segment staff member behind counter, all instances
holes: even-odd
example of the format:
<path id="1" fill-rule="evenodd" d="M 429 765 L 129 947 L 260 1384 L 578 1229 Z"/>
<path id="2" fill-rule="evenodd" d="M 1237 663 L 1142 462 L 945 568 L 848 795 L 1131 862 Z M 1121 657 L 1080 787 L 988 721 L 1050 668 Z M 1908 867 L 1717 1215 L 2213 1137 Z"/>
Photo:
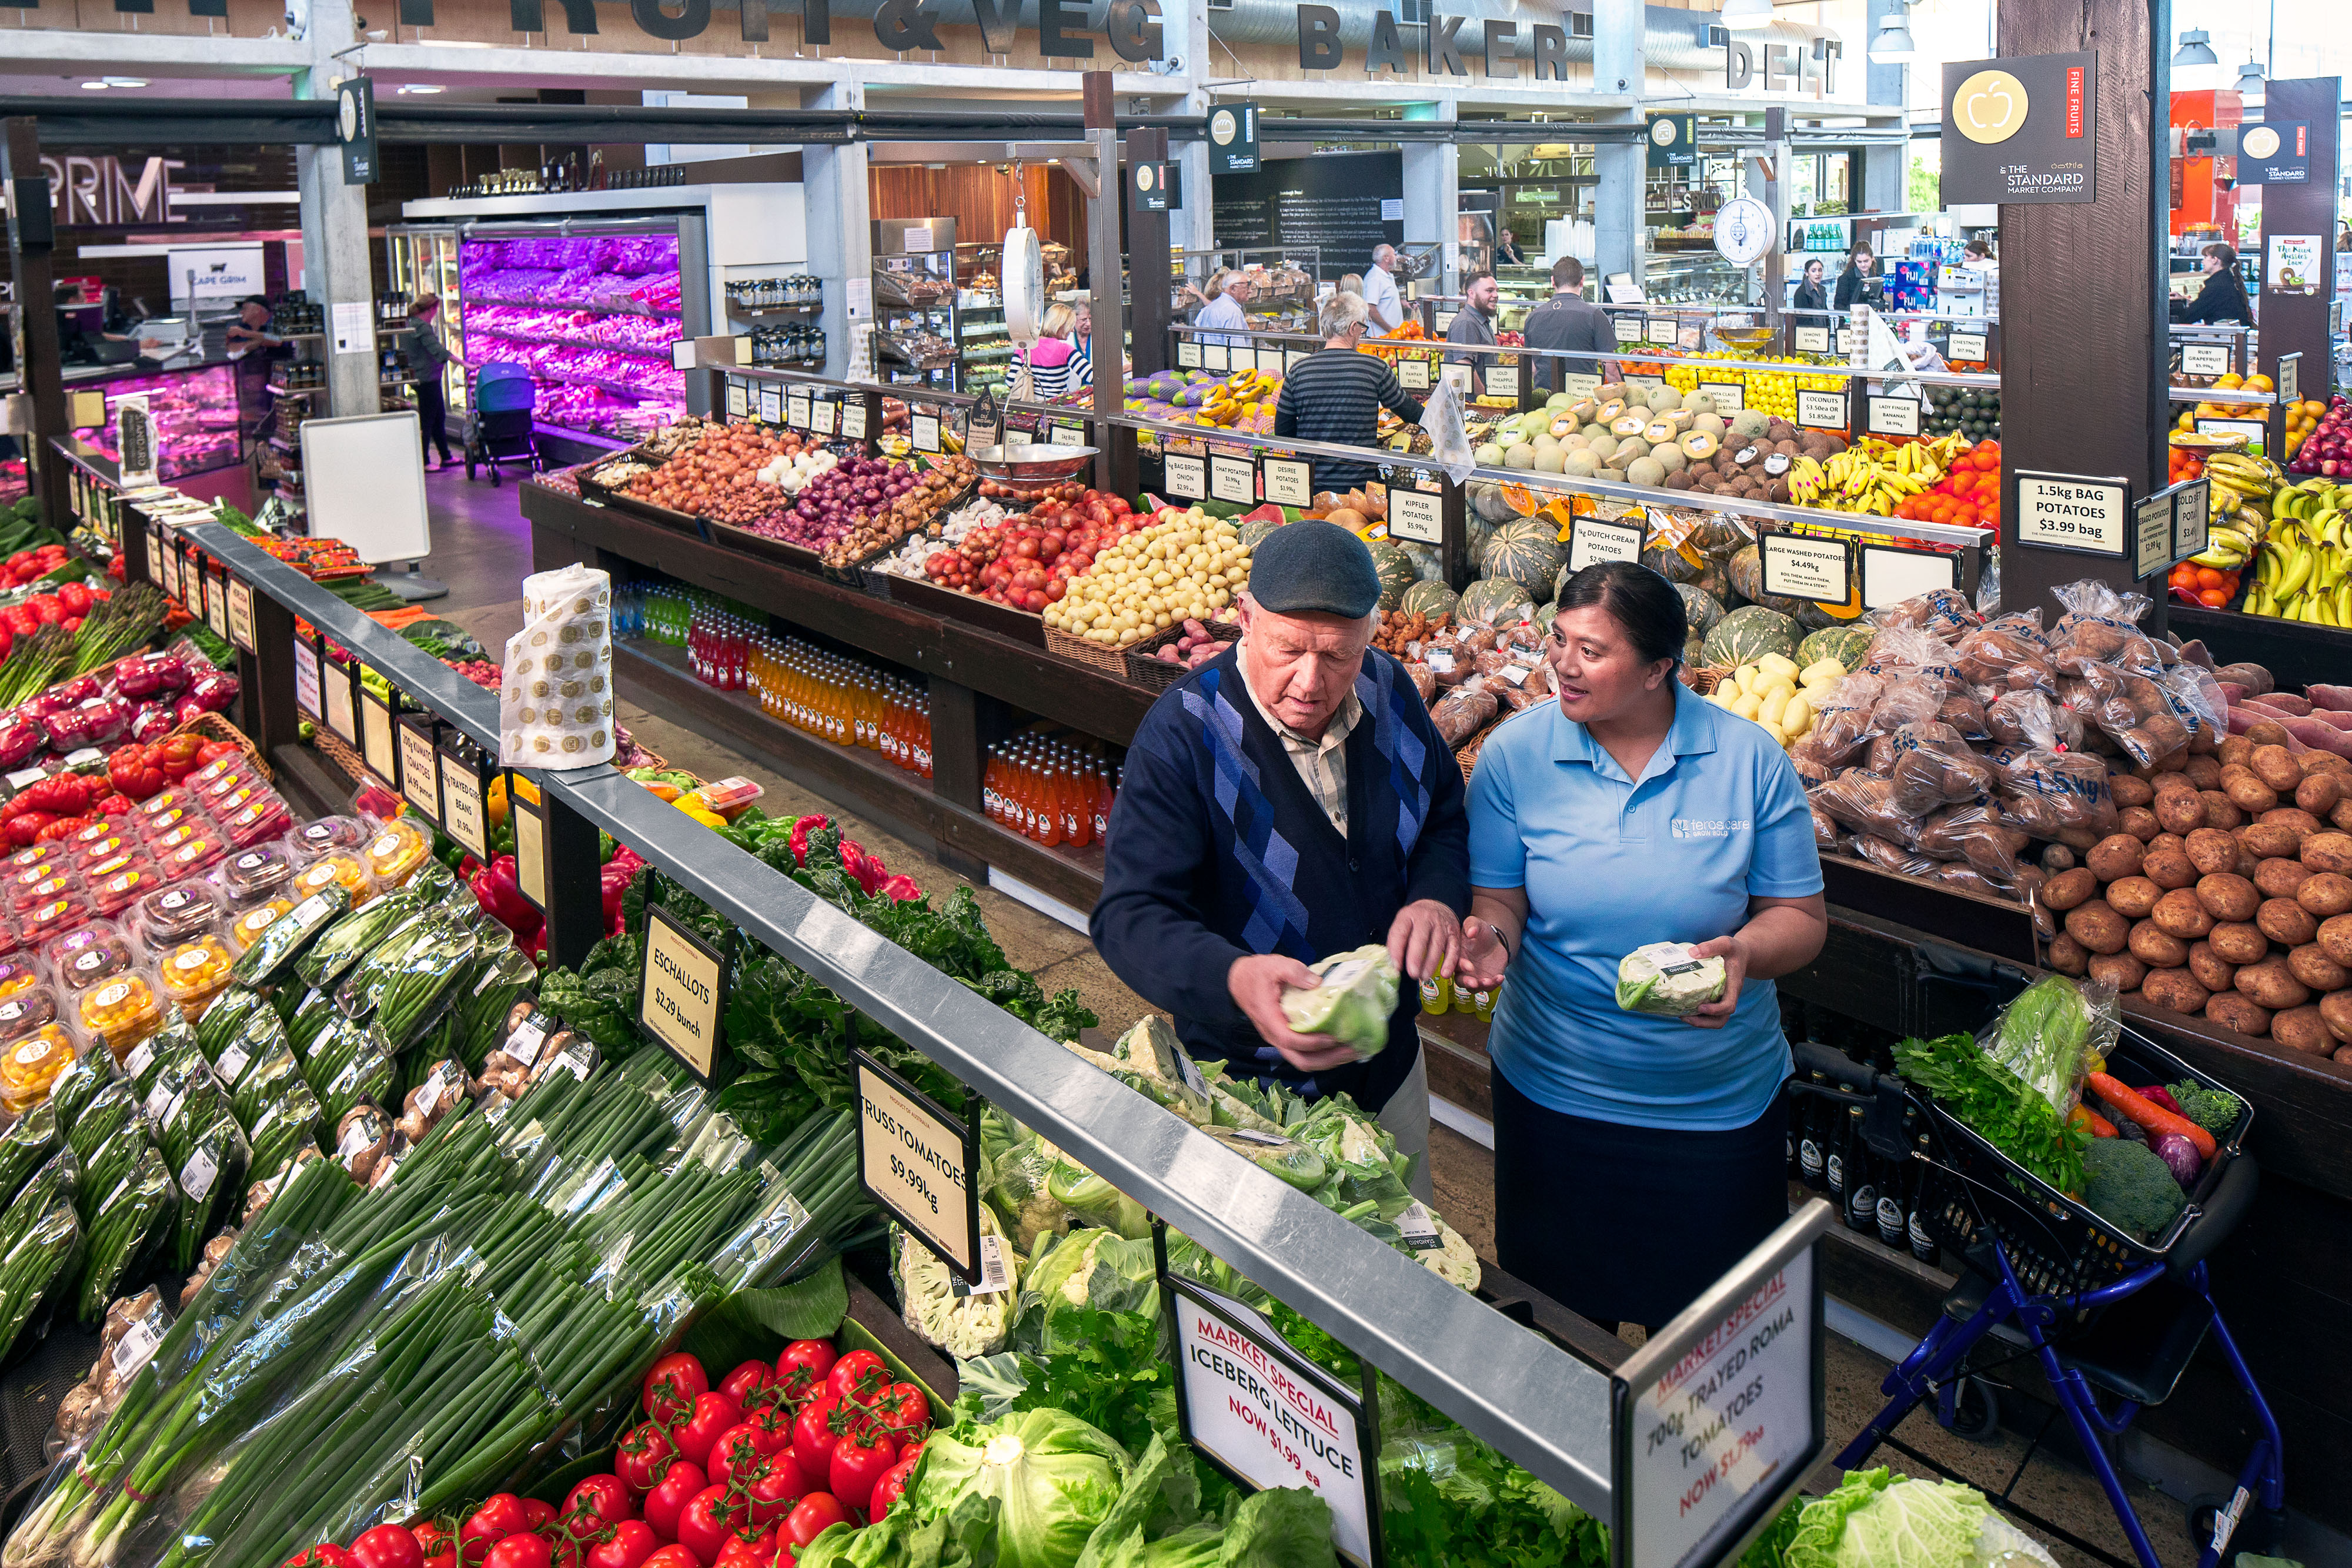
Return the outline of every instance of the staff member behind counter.
<path id="1" fill-rule="evenodd" d="M 1650 568 L 1619 561 L 1588 568 L 1562 585 L 1548 649 L 1559 701 L 1526 708 L 1491 733 L 1470 786 L 1472 908 L 1456 985 L 1502 988 L 1488 1042 L 1493 1066 L 1497 1260 L 1505 1270 L 1593 1320 L 1663 1326 L 1786 1218 L 1781 1083 L 1792 1068 L 1771 983 L 1817 955 L 1827 933 L 1823 884 L 1804 787 L 1788 756 L 1761 731 L 1707 704 L 1675 679 L 1686 621 L 1677 591 Z M 1622 957 L 1650 942 L 1691 943 L 1694 956 L 1724 959 L 1726 994 L 1685 1019 L 1621 1010 L 1615 989 Z"/>
<path id="2" fill-rule="evenodd" d="M 1337 291 L 1319 302 L 1318 321 L 1326 346 L 1289 369 L 1276 402 L 1275 436 L 1366 447 L 1377 446 L 1379 409 L 1386 407 L 1410 424 L 1421 422 L 1423 405 L 1405 394 L 1386 361 L 1357 351 L 1368 330 L 1367 301 L 1356 295 Z M 1343 491 L 1361 486 L 1379 476 L 1375 463 L 1317 456 L 1311 459 L 1316 489 Z"/>
<path id="3" fill-rule="evenodd" d="M 1090 918 L 1092 939 L 1120 980 L 1170 1013 L 1192 1054 L 1310 1098 L 1343 1091 L 1378 1116 L 1403 1153 L 1420 1156 L 1412 1187 L 1427 1198 L 1428 1085 L 1417 1036 L 1418 980 L 1454 969 L 1468 894 L 1464 783 L 1417 691 L 1396 659 L 1370 647 L 1381 588 L 1368 549 L 1344 528 L 1311 519 L 1276 529 L 1255 550 L 1237 645 L 1168 689 L 1147 714 L 1129 751 L 1108 831 L 1103 890 Z M 1308 962 L 1379 942 L 1405 975 L 1385 1049 L 1367 1062 L 1328 1036 L 1295 1033 L 1279 1006 L 1283 988 L 1312 985 Z"/>

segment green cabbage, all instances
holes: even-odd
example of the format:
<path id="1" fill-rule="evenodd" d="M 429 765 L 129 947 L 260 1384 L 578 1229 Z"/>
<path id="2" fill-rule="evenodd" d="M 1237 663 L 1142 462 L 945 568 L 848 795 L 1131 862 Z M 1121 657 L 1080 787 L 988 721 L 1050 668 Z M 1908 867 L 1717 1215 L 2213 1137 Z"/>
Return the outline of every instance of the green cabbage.
<path id="1" fill-rule="evenodd" d="M 1326 1035 L 1354 1049 L 1364 1059 L 1377 1055 L 1388 1043 L 1390 1019 L 1397 1007 L 1401 977 L 1383 946 L 1371 945 L 1328 956 L 1310 967 L 1320 983 L 1311 988 L 1286 988 L 1280 1001 L 1290 1027 L 1301 1034 Z"/>
<path id="2" fill-rule="evenodd" d="M 1048 1182 L 1062 1155 L 1055 1145 L 990 1107 L 983 1114 L 982 1135 L 983 1195 L 1018 1250 L 1025 1255 L 1034 1249 L 1038 1237 L 1066 1234 L 1072 1223 L 1071 1211 L 1048 1191 Z"/>
<path id="3" fill-rule="evenodd" d="M 995 1534 L 997 1568 L 1075 1568 L 1095 1531 L 1119 1499 L 1129 1460 L 1120 1444 L 1089 1424 L 1058 1410 L 1041 1408 L 1024 1412 L 996 1426 L 965 1427 L 933 1436 L 925 1446 L 916 1511 L 926 1521 L 950 1512 L 967 1497 L 992 1499 L 1000 1505 Z"/>
<path id="4" fill-rule="evenodd" d="M 1784 1554 L 1785 1568 L 2020 1568 L 2053 1561 L 2042 1548 L 1995 1515 L 1981 1492 L 1959 1483 L 1894 1479 L 1884 1467 L 1847 1473 L 1838 1489 L 1804 1505 Z"/>

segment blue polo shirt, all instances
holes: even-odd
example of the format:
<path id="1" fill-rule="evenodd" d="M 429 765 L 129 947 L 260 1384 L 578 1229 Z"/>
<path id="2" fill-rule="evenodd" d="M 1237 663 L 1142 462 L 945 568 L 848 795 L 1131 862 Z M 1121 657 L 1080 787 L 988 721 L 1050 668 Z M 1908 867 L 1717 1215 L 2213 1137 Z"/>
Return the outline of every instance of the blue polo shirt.
<path id="1" fill-rule="evenodd" d="M 1738 931 L 1752 897 L 1799 898 L 1823 891 L 1803 784 L 1787 755 L 1760 727 L 1710 705 L 1676 683 L 1675 716 L 1666 738 L 1635 780 L 1553 702 L 1528 708 L 1496 729 L 1484 747 L 1470 787 L 1470 880 L 1474 887 L 1526 888 L 1529 925 L 1509 964 L 1489 1037 L 1490 1056 L 1514 1086 L 1540 1104 L 1573 1115 L 1645 1127 L 1713 1131 L 1745 1127 L 1767 1111 L 1791 1066 L 1772 983 L 1748 980 L 1731 1021 L 1718 1031 L 1619 1009 L 1614 999 L 1619 961 L 1637 946 L 1662 940 L 1697 943 Z"/>

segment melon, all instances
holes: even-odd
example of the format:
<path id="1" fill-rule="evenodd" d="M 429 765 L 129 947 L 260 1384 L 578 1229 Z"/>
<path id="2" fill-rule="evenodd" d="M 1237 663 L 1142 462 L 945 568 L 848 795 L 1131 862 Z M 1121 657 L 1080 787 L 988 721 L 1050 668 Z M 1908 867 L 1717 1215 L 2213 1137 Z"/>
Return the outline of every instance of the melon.
<path id="1" fill-rule="evenodd" d="M 1564 473 L 1574 476 L 1589 478 L 1596 475 L 1601 465 L 1600 460 L 1588 447 L 1571 451 L 1565 461 Z"/>
<path id="2" fill-rule="evenodd" d="M 1760 660 L 1769 653 L 1793 658 L 1800 643 L 1799 629 L 1791 617 L 1762 605 L 1752 605 L 1728 612 L 1704 638 L 1703 657 L 1708 665 L 1729 668 Z"/>
<path id="3" fill-rule="evenodd" d="M 1611 483 L 1622 484 L 1626 482 L 1627 476 L 1622 468 L 1609 466 L 1599 471 L 1595 477 L 1600 480 Z"/>
<path id="4" fill-rule="evenodd" d="M 1654 446 L 1651 455 L 1660 462 L 1665 473 L 1670 476 L 1685 469 L 1689 461 L 1677 444 L 1666 444 Z"/>
<path id="5" fill-rule="evenodd" d="M 1555 444 L 1548 448 L 1538 451 L 1535 465 L 1536 471 L 1555 474 L 1564 473 L 1567 457 L 1572 455 L 1570 450 Z"/>
<path id="6" fill-rule="evenodd" d="M 1664 465 L 1654 456 L 1644 455 L 1631 462 L 1626 470 L 1629 484 L 1650 487 L 1662 487 L 1665 476 Z"/>
<path id="7" fill-rule="evenodd" d="M 1618 437 L 1604 432 L 1589 441 L 1586 450 L 1590 451 L 1599 462 L 1605 465 L 1614 456 L 1619 444 Z"/>
<path id="8" fill-rule="evenodd" d="M 1676 588 L 1684 602 L 1687 624 L 1693 635 L 1702 638 L 1720 622 L 1727 612 L 1723 605 L 1705 591 L 1688 583 L 1677 583 Z"/>
<path id="9" fill-rule="evenodd" d="M 1731 417 L 1727 430 L 1734 440 L 1741 442 L 1751 442 L 1764 438 L 1769 428 L 1769 417 L 1759 410 L 1744 409 Z"/>
<path id="10" fill-rule="evenodd" d="M 1525 589 L 1512 580 L 1489 578 L 1474 581 L 1460 596 L 1456 612 L 1461 619 L 1494 625 L 1507 625 L 1531 617 L 1534 601 Z"/>
<path id="11" fill-rule="evenodd" d="M 1407 589 L 1396 607 L 1407 615 L 1418 613 L 1433 619 L 1438 616 L 1454 614 L 1460 597 L 1442 580 L 1422 580 Z"/>
<path id="12" fill-rule="evenodd" d="M 1874 630 L 1865 625 L 1844 623 L 1812 632 L 1803 641 L 1793 657 L 1801 669 L 1809 669 L 1825 659 L 1834 659 L 1850 671 L 1860 667 L 1864 661 Z"/>
<path id="13" fill-rule="evenodd" d="M 1536 449 L 1530 444 L 1524 444 L 1509 447 L 1504 454 L 1504 465 L 1518 470 L 1532 470 L 1536 465 Z"/>
<path id="14" fill-rule="evenodd" d="M 1380 603 L 1382 609 L 1396 609 L 1403 594 L 1416 581 L 1412 562 L 1402 550 L 1384 540 L 1374 540 L 1368 546 L 1381 586 Z"/>
<path id="15" fill-rule="evenodd" d="M 1499 444 L 1489 443 L 1477 446 L 1474 452 L 1474 460 L 1479 466 L 1489 467 L 1500 465 L 1504 460 L 1504 450 Z"/>
<path id="16" fill-rule="evenodd" d="M 1680 407 L 1696 414 L 1703 413 L 1712 416 L 1717 412 L 1713 394 L 1704 391 L 1695 390 L 1685 394 L 1680 402 Z"/>
<path id="17" fill-rule="evenodd" d="M 1529 596 L 1549 589 L 1562 559 L 1555 530 L 1514 526 L 1498 531 L 1479 559 L 1483 577 L 1514 580 Z"/>
<path id="18" fill-rule="evenodd" d="M 1681 396 L 1672 388 L 1662 384 L 1648 392 L 1644 405 L 1650 410 L 1660 413 L 1679 408 Z"/>

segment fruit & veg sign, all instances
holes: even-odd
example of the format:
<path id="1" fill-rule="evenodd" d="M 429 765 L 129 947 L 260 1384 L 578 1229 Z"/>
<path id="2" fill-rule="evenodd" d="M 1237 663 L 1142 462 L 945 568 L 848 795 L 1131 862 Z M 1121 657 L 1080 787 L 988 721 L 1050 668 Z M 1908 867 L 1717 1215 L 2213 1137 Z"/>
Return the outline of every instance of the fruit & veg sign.
<path id="1" fill-rule="evenodd" d="M 2095 52 L 2083 52 L 1949 63 L 1943 68 L 1941 200 L 1945 205 L 1994 204 L 2030 204 L 2093 202 L 2095 198 Z"/>

